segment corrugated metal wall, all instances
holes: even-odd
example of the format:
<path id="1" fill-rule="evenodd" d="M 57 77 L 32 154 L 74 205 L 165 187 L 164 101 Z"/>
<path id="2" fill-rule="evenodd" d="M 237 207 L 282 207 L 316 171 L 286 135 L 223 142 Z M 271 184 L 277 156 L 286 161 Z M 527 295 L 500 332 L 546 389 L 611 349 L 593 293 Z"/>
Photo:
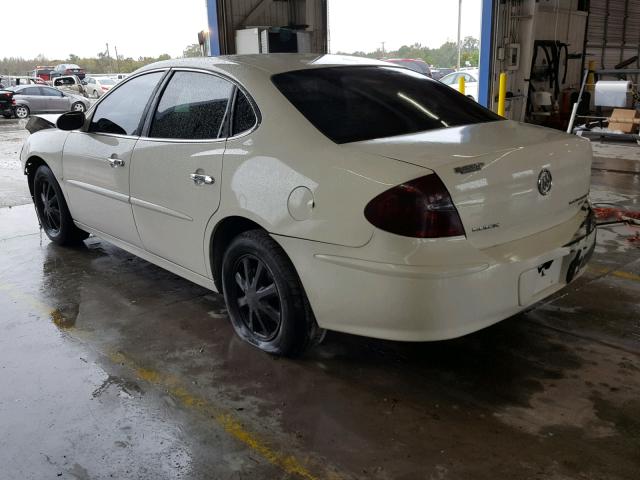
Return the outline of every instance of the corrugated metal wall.
<path id="1" fill-rule="evenodd" d="M 311 26 L 306 30 L 311 31 L 312 51 L 319 53 L 327 53 L 327 27 L 326 18 L 327 0 L 218 0 L 218 10 L 220 19 L 221 49 L 223 54 L 235 53 L 235 30 L 255 26 L 272 26 L 277 27 L 292 24 L 306 24 Z"/>
<path id="2" fill-rule="evenodd" d="M 640 55 L 640 0 L 590 0 L 586 51 L 588 60 L 595 60 L 597 68 L 612 68 L 621 61 L 636 55 Z M 640 61 L 636 61 L 631 67 L 640 69 Z"/>

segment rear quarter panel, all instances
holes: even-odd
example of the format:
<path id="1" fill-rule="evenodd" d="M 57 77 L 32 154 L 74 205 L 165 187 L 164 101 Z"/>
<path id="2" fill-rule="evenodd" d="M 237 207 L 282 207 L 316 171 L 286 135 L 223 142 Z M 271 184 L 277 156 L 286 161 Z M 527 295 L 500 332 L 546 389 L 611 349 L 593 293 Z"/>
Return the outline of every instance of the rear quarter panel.
<path id="1" fill-rule="evenodd" d="M 364 218 L 364 208 L 373 197 L 395 185 L 431 172 L 424 168 L 352 150 L 332 142 L 315 129 L 280 93 L 267 79 L 243 82 L 259 106 L 262 117 L 260 126 L 248 135 L 228 140 L 225 152 L 220 209 L 210 223 L 210 231 L 219 220 L 228 216 L 239 215 L 253 220 L 274 234 L 354 247 L 362 246 L 370 240 L 375 228 Z M 305 218 L 295 220 L 289 212 L 289 198 L 296 187 L 306 187 L 314 196 Z"/>

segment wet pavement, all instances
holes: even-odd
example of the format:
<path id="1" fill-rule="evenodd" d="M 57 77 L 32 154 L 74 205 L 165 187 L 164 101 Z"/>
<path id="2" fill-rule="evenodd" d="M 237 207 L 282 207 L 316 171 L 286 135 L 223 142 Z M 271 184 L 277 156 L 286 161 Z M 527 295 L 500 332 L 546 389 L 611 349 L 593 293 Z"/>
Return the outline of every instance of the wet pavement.
<path id="1" fill-rule="evenodd" d="M 329 333 L 323 344 L 299 360 L 274 359 L 242 343 L 232 332 L 222 298 L 92 236 L 76 250 L 56 247 L 39 230 L 31 204 L 0 209 L 0 479 L 210 478 L 401 479 L 638 479 L 640 464 L 640 247 L 631 240 L 636 230 L 626 226 L 602 227 L 593 261 L 585 275 L 548 301 L 483 331 L 447 342 L 404 344 Z M 593 200 L 640 212 L 638 174 L 621 172 L 619 159 L 601 158 L 594 165 Z M 14 153 L 0 138 L 0 165 Z M 18 205 L 19 190 L 6 197 Z"/>

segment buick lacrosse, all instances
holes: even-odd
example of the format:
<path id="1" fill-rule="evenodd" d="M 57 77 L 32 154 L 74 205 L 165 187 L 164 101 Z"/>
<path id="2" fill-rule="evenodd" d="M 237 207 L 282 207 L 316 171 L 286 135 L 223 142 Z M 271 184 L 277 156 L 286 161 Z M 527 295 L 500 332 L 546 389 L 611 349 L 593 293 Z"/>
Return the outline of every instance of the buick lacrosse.
<path id="1" fill-rule="evenodd" d="M 506 318 L 564 287 L 581 273 L 595 246 L 595 227 L 589 201 L 591 150 L 587 140 L 555 131 L 505 120 L 445 85 L 402 67 L 354 57 L 277 54 L 172 60 L 143 67 L 108 92 L 88 111 L 31 118 L 21 157 L 40 223 L 50 240 L 62 246 L 83 240 L 91 233 L 202 286 L 224 294 L 231 321 L 239 337 L 272 354 L 293 355 L 319 340 L 326 329 L 373 337 L 405 341 L 441 340 L 468 334 Z"/>

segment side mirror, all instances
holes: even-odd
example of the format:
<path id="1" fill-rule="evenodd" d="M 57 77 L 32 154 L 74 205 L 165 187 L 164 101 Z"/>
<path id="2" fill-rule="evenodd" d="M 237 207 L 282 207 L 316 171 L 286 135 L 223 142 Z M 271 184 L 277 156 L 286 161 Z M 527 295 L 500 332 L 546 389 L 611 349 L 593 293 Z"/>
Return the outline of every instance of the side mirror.
<path id="1" fill-rule="evenodd" d="M 87 82 L 83 80 L 81 83 L 83 84 L 81 85 L 87 85 L 88 83 Z"/>
<path id="2" fill-rule="evenodd" d="M 80 128 L 84 125 L 86 118 L 84 112 L 75 111 L 71 111 L 63 114 L 58 118 L 56 122 L 56 126 L 58 129 L 67 131 L 76 130 Z"/>

